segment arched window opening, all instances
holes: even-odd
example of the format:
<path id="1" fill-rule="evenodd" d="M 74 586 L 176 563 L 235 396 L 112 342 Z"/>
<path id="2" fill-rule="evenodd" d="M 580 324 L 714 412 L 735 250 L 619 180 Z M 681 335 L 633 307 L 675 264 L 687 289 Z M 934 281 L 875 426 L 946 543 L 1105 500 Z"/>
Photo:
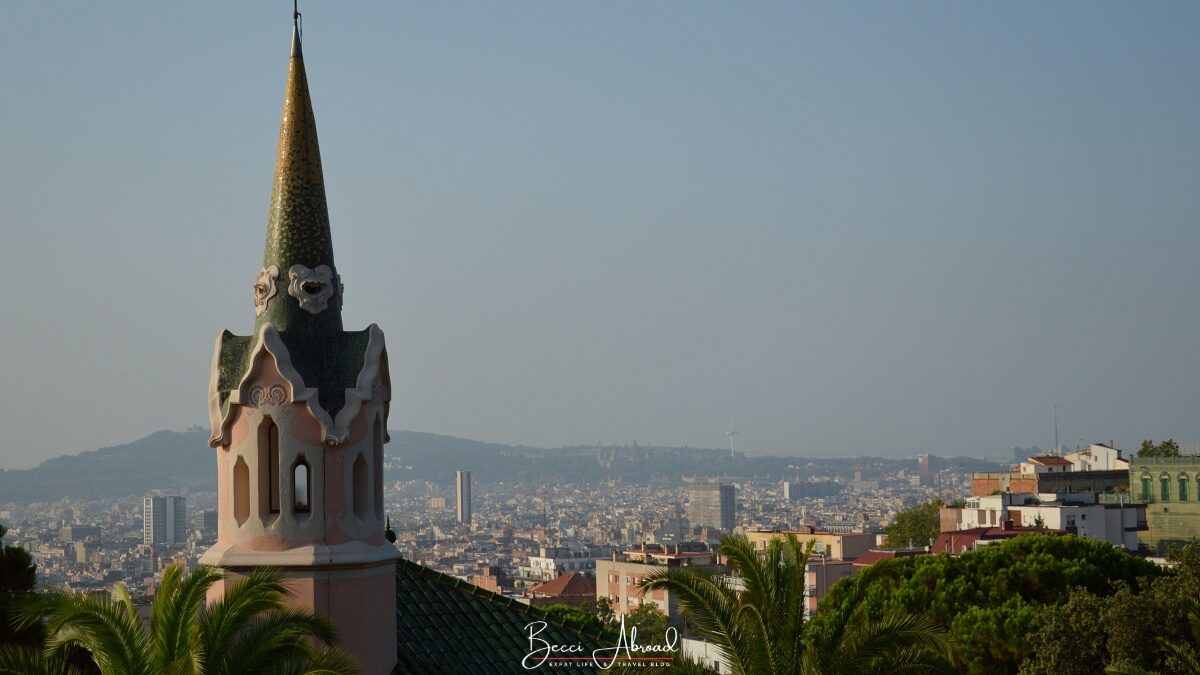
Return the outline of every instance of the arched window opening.
<path id="1" fill-rule="evenodd" d="M 270 416 L 264 416 L 258 427 L 257 436 L 257 465 L 255 471 L 258 484 L 258 513 L 263 515 L 268 514 L 278 514 L 280 507 L 279 430 Z"/>
<path id="2" fill-rule="evenodd" d="M 250 509 L 249 471 L 248 466 L 243 458 L 239 456 L 236 461 L 233 471 L 233 489 L 234 517 L 239 527 L 243 525 L 249 517 Z"/>
<path id="3" fill-rule="evenodd" d="M 375 514 L 377 518 L 383 517 L 383 431 L 380 419 L 377 415 L 374 422 L 373 435 L 373 455 L 374 475 L 373 488 Z"/>
<path id="4" fill-rule="evenodd" d="M 1164 474 L 1160 479 L 1160 501 L 1170 501 L 1170 478 Z"/>
<path id="5" fill-rule="evenodd" d="M 1143 474 L 1141 478 L 1141 500 L 1144 502 L 1149 502 L 1152 496 L 1151 489 L 1151 478 L 1149 474 Z"/>
<path id="6" fill-rule="evenodd" d="M 361 453 L 357 455 L 352 468 L 352 487 L 353 511 L 358 518 L 363 519 L 367 513 L 368 497 L 367 464 Z"/>
<path id="7" fill-rule="evenodd" d="M 280 512 L 280 497 L 279 490 L 280 486 L 279 475 L 279 432 L 277 426 L 271 421 L 267 430 L 268 460 L 268 473 L 269 513 L 276 513 Z"/>
<path id="8" fill-rule="evenodd" d="M 1182 502 L 1188 501 L 1189 497 L 1189 482 L 1186 474 L 1180 474 L 1178 481 L 1178 500 Z"/>
<path id="9" fill-rule="evenodd" d="M 302 455 L 297 460 L 292 469 L 294 490 L 293 511 L 297 513 L 309 513 L 311 506 L 311 475 L 310 466 Z"/>

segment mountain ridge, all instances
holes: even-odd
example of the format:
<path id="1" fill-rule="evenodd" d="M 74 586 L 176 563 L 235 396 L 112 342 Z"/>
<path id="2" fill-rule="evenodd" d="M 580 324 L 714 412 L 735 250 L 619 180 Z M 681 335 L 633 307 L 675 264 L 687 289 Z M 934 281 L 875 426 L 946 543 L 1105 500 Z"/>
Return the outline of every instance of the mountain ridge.
<path id="1" fill-rule="evenodd" d="M 437 483 L 451 482 L 456 469 L 472 470 L 476 481 L 542 484 L 552 482 L 619 480 L 639 482 L 663 480 L 674 481 L 685 475 L 753 476 L 762 479 L 789 477 L 815 472 L 841 474 L 850 472 L 858 465 L 868 465 L 885 476 L 901 469 L 916 470 L 916 460 L 867 457 L 843 458 L 811 458 L 737 455 L 734 459 L 726 449 L 655 446 L 573 446 L 550 448 L 492 443 L 424 432 L 402 430 L 390 432 L 391 441 L 385 448 L 388 480 L 426 480 Z M 152 490 L 185 491 L 215 491 L 216 464 L 206 430 L 195 427 L 186 431 L 158 431 L 129 443 L 50 458 L 30 469 L 0 470 L 0 505 L 10 502 L 52 501 L 66 497 L 85 499 L 110 499 L 142 494 Z M 968 468 L 995 468 L 992 464 L 966 458 L 953 458 L 939 461 Z"/>

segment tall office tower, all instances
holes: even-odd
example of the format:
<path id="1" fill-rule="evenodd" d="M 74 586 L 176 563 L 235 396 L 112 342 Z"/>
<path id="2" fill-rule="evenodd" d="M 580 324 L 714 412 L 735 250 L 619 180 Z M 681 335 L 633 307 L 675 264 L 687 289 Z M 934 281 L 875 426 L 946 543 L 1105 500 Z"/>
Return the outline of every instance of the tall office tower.
<path id="1" fill-rule="evenodd" d="M 470 524 L 472 516 L 471 493 L 471 472 L 460 470 L 456 472 L 456 521 L 463 524 Z"/>
<path id="2" fill-rule="evenodd" d="M 397 662 L 397 549 L 386 539 L 382 472 L 390 397 L 390 379 L 383 332 L 374 324 L 355 332 L 342 329 L 343 285 L 334 258 L 320 152 L 298 28 L 295 19 L 262 264 L 249 299 L 255 314 L 255 333 L 242 337 L 225 330 L 217 339 L 210 380 L 209 410 L 218 476 L 218 538 L 200 562 L 222 568 L 228 574 L 210 590 L 209 601 L 222 597 L 227 587 L 261 566 L 279 569 L 287 580 L 289 606 L 318 613 L 336 626 L 343 648 L 357 658 L 368 675 L 391 673 Z"/>
<path id="3" fill-rule="evenodd" d="M 144 526 L 143 531 L 143 542 L 147 545 L 179 545 L 185 543 L 187 530 L 186 515 L 186 499 L 181 496 L 146 496 L 143 503 Z"/>
<path id="4" fill-rule="evenodd" d="M 736 524 L 735 513 L 735 486 L 728 484 L 706 483 L 694 485 L 690 488 L 688 514 L 691 527 L 706 527 L 729 531 L 733 530 Z"/>
<path id="5" fill-rule="evenodd" d="M 919 466 L 919 481 L 921 486 L 932 486 L 934 482 L 933 458 L 928 454 L 922 454 L 918 456 Z"/>

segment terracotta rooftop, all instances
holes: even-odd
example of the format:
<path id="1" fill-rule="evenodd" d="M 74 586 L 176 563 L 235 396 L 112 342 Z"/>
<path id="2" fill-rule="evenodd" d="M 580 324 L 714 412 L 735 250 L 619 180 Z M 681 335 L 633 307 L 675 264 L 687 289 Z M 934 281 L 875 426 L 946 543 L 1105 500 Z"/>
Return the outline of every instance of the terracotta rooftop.
<path id="1" fill-rule="evenodd" d="M 1072 462 L 1062 457 L 1051 455 L 1047 455 L 1043 456 L 1037 456 L 1028 458 L 1028 461 L 1038 463 L 1044 465 L 1071 465 Z"/>
<path id="2" fill-rule="evenodd" d="M 596 582 L 585 575 L 575 572 L 569 572 L 531 588 L 530 593 L 535 596 L 554 597 L 572 597 L 583 596 L 594 597 L 596 593 Z"/>
<path id="3" fill-rule="evenodd" d="M 1035 533 L 1058 535 L 1066 535 L 1067 531 L 1054 529 L 1015 525 L 1008 528 L 1002 527 L 985 527 L 943 532 L 939 535 L 931 549 L 931 553 L 949 553 L 956 554 L 973 549 L 978 542 L 994 541 L 1012 538 L 1022 534 Z"/>

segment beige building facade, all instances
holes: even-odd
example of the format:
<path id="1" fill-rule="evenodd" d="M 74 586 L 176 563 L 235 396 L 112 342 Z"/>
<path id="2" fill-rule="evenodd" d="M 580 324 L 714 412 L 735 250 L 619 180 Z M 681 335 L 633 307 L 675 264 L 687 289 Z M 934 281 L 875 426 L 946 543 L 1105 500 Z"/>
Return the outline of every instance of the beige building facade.
<path id="1" fill-rule="evenodd" d="M 596 600 L 606 598 L 617 615 L 628 614 L 642 605 L 652 603 L 670 618 L 672 625 L 680 625 L 680 616 L 676 597 L 667 591 L 661 590 L 643 592 L 642 585 L 647 576 L 658 570 L 667 568 L 698 567 L 717 569 L 717 557 L 715 552 L 693 551 L 680 552 L 662 548 L 655 550 L 647 546 L 647 550 L 613 554 L 612 559 L 596 561 Z"/>
<path id="2" fill-rule="evenodd" d="M 794 530 L 749 531 L 745 534 L 755 550 L 764 551 L 771 540 L 782 538 L 789 534 L 795 535 L 802 545 L 813 544 L 812 554 L 834 560 L 852 560 L 871 549 L 876 544 L 876 535 L 867 533 L 841 532 L 829 532 L 805 528 Z"/>

